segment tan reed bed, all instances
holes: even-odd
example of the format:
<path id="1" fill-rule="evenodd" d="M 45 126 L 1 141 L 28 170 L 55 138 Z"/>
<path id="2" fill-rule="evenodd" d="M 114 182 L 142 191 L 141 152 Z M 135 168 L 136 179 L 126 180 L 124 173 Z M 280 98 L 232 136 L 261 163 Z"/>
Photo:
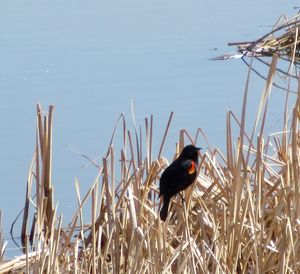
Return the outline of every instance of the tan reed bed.
<path id="1" fill-rule="evenodd" d="M 6 246 L 6 242 L 4 238 L 4 233 L 2 223 L 2 210 L 0 210 L 0 265 L 4 260 L 4 255 Z"/>
<path id="2" fill-rule="evenodd" d="M 300 61 L 300 37 L 299 33 L 300 21 L 300 13 L 296 14 L 293 18 L 289 18 L 285 15 L 280 16 L 271 31 L 252 41 L 232 42 L 227 43 L 230 46 L 236 46 L 237 52 L 233 54 L 226 54 L 211 58 L 211 60 L 217 60 L 240 59 L 256 74 L 267 81 L 267 77 L 261 69 L 262 65 L 270 68 L 271 63 L 267 61 L 276 55 L 281 61 L 276 68 L 278 73 L 282 79 L 292 78 L 297 79 L 298 77 L 298 72 Z M 273 85 L 282 90 L 286 90 L 286 88 L 273 82 Z M 255 59 L 256 64 L 250 64 L 247 57 L 253 57 L 249 60 Z M 293 90 L 289 90 L 290 93 L 298 93 Z M 295 66 L 297 69 L 293 70 Z"/>
<path id="3" fill-rule="evenodd" d="M 158 155 L 153 155 L 153 117 L 146 118 L 144 126 L 139 130 L 132 131 L 128 130 L 124 116 L 120 116 L 106 154 L 99 168 L 99 173 L 86 194 L 82 195 L 80 191 L 80 184 L 76 181 L 78 208 L 66 228 L 61 225 L 62 218 L 57 216 L 57 210 L 54 206 L 51 178 L 52 106 L 47 115 L 42 116 L 41 106 L 37 107 L 37 124 L 36 153 L 29 171 L 22 234 L 22 239 L 24 255 L 0 265 L 0 273 L 17 273 L 21 272 L 34 273 L 300 273 L 300 218 L 299 160 L 300 142 L 299 122 L 300 116 L 300 91 L 296 96 L 292 110 L 290 125 L 287 117 L 290 110 L 286 107 L 282 132 L 268 136 L 264 133 L 269 100 L 278 59 L 275 54 L 272 61 L 253 129 L 250 133 L 246 132 L 247 98 L 251 69 L 246 84 L 241 118 L 237 119 L 229 110 L 227 114 L 226 155 L 218 149 L 209 148 L 201 157 L 198 178 L 194 185 L 185 194 L 186 203 L 182 203 L 180 197 L 173 198 L 169 216 L 166 223 L 159 221 L 158 214 L 161 204 L 158 198 L 158 183 L 161 172 L 168 164 L 163 150 L 172 116 L 170 116 Z M 196 142 L 203 146 L 206 138 L 200 128 L 194 138 L 184 130 L 180 132 L 175 158 L 186 143 Z M 90 204 L 91 223 L 85 223 L 83 209 Z M 123 148 L 119 151 L 115 151 L 114 138 L 122 138 Z M 29 213 L 34 208 L 36 218 L 29 224 Z M 239 132 L 238 139 L 234 138 L 232 132 L 237 125 Z M 117 127 L 121 128 L 122 136 L 117 136 Z"/>
<path id="4" fill-rule="evenodd" d="M 299 35 L 300 19 L 300 14 L 297 15 L 289 19 L 284 15 L 279 18 L 272 30 L 268 33 L 259 38 L 254 41 L 240 42 L 231 42 L 227 44 L 230 46 L 237 46 L 238 52 L 248 56 L 261 57 L 268 57 L 276 55 L 280 58 L 284 60 L 289 61 L 293 59 L 295 63 L 299 64 L 300 60 L 300 39 Z"/>

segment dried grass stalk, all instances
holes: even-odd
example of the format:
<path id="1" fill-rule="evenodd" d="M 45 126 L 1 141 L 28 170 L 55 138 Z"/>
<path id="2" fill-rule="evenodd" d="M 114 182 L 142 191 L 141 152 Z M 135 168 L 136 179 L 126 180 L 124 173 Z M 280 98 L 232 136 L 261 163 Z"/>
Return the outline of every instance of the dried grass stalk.
<path id="1" fill-rule="evenodd" d="M 75 184 L 78 202 L 78 207 L 72 219 L 67 227 L 61 227 L 61 217 L 56 217 L 57 209 L 53 209 L 53 187 L 51 181 L 51 148 L 52 108 L 46 118 L 42 117 L 41 107 L 38 107 L 37 140 L 34 162 L 30 169 L 28 182 L 36 179 L 36 222 L 32 244 L 28 245 L 27 226 L 29 213 L 24 215 L 24 244 L 26 256 L 21 256 L 0 266 L 0 272 L 16 271 L 27 271 L 35 273 L 49 273 L 53 271 L 63 273 L 300 273 L 300 246 L 299 242 L 300 228 L 299 214 L 300 210 L 299 168 L 300 136 L 299 124 L 300 114 L 300 91 L 294 101 L 290 124 L 284 119 L 283 130 L 265 137 L 269 100 L 276 69 L 279 59 L 274 54 L 265 87 L 261 97 L 260 107 L 250 133 L 245 131 L 252 125 L 246 125 L 247 118 L 248 84 L 250 80 L 250 69 L 245 90 L 241 120 L 228 110 L 226 125 L 226 154 L 222 154 L 220 150 L 211 148 L 201 157 L 199 175 L 193 186 L 186 193 L 186 203 L 182 204 L 181 198 L 173 198 L 170 210 L 170 216 L 164 224 L 159 219 L 158 182 L 162 171 L 169 163 L 163 156 L 163 148 L 172 117 L 170 116 L 157 158 L 153 157 L 153 117 L 145 119 L 145 130 L 140 129 L 138 133 L 136 124 L 133 133 L 127 128 L 125 118 L 121 115 L 116 125 L 106 154 L 101 164 L 95 164 L 99 172 L 95 180 L 84 196 L 80 193 L 79 182 Z M 186 143 L 196 143 L 198 137 L 208 142 L 202 131 L 198 129 L 195 138 L 183 129 L 179 134 L 178 144 L 174 148 L 174 158 L 178 153 Z M 33 200 L 30 183 L 27 188 L 26 204 L 28 212 Z M 117 134 L 120 126 L 122 145 L 119 151 L 113 141 Z M 84 208 L 90 205 L 91 223 L 85 223 Z M 236 139 L 233 132 L 239 132 Z"/>

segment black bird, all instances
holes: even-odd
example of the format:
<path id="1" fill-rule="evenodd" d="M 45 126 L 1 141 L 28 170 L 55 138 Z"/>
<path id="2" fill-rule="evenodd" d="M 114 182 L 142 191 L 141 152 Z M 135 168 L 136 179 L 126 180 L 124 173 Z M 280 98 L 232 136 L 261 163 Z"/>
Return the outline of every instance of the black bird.
<path id="1" fill-rule="evenodd" d="M 163 196 L 163 206 L 160 212 L 160 217 L 162 221 L 166 220 L 168 213 L 169 204 L 171 197 L 182 191 L 188 187 L 193 183 L 197 176 L 198 160 L 198 152 L 201 148 L 196 147 L 193 145 L 186 145 L 183 149 L 180 155 L 173 163 L 168 166 L 162 174 L 160 180 L 160 184 L 159 188 L 160 192 L 159 196 Z"/>

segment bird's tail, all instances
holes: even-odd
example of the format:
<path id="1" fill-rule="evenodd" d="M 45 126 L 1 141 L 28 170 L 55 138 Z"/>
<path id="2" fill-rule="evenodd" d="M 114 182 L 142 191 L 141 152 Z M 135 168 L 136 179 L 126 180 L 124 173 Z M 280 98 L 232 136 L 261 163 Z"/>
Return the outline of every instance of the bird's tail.
<path id="1" fill-rule="evenodd" d="M 163 204 L 163 206 L 160 212 L 160 219 L 163 221 L 165 221 L 167 217 L 168 213 L 168 211 L 170 199 L 169 197 L 164 197 Z"/>

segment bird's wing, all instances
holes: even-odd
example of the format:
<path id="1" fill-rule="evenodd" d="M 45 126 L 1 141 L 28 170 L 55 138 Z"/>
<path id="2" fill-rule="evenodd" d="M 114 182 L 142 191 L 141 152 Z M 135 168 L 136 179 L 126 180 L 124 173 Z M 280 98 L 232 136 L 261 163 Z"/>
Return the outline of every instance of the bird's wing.
<path id="1" fill-rule="evenodd" d="M 160 185 L 159 187 L 160 191 L 160 195 L 163 193 L 167 193 L 169 188 L 170 188 L 169 184 L 171 184 L 178 179 L 178 172 L 179 170 L 177 165 L 172 165 L 168 166 L 161 176 L 160 181 Z"/>

